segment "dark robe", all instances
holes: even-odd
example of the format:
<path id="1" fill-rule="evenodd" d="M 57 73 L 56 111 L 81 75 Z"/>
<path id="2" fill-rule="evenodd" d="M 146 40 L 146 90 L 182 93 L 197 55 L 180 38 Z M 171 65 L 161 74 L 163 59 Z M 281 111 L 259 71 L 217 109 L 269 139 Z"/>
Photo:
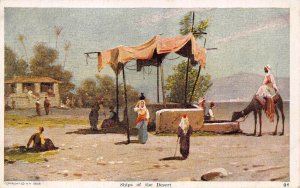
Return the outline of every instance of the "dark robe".
<path id="1" fill-rule="evenodd" d="M 50 101 L 47 99 L 45 99 L 44 102 L 44 106 L 46 114 L 47 116 L 49 113 L 50 105 Z"/>
<path id="2" fill-rule="evenodd" d="M 36 102 L 35 105 L 36 103 L 36 112 L 38 116 L 42 116 L 41 115 L 40 103 Z"/>
<path id="3" fill-rule="evenodd" d="M 193 130 L 191 126 L 189 126 L 189 128 L 186 134 L 184 134 L 184 132 L 181 127 L 178 127 L 178 129 L 177 134 L 179 138 L 180 136 L 180 152 L 182 156 L 182 157 L 186 159 L 187 158 L 189 154 L 190 142 L 190 137 L 192 134 Z"/>
<path id="4" fill-rule="evenodd" d="M 100 107 L 99 108 L 99 103 L 97 102 L 92 108 L 90 113 L 89 114 L 90 125 L 92 130 L 97 130 L 98 120 L 99 115 L 99 111 Z"/>
<path id="5" fill-rule="evenodd" d="M 41 140 L 40 133 L 36 133 L 32 135 L 29 140 L 27 144 L 27 146 L 28 148 L 33 141 L 33 147 L 29 149 L 36 152 L 37 152 L 53 150 L 57 149 L 57 147 L 55 147 L 51 139 L 47 138 L 45 138 L 45 142 L 44 146 L 41 142 Z"/>
<path id="6" fill-rule="evenodd" d="M 40 133 L 36 133 L 32 135 L 29 140 L 27 144 L 27 146 L 28 148 L 33 141 L 33 149 L 37 150 L 41 150 L 42 148 Z"/>

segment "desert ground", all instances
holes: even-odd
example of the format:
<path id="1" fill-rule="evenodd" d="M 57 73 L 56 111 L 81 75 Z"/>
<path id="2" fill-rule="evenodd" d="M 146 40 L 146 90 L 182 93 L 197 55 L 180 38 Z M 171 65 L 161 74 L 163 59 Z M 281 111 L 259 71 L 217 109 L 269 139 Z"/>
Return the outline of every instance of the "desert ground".
<path id="1" fill-rule="evenodd" d="M 127 139 L 125 134 L 114 134 L 110 133 L 104 134 L 81 134 L 79 129 L 89 129 L 88 118 L 89 109 L 74 109 L 68 110 L 52 109 L 52 113 L 48 116 L 42 116 L 37 118 L 75 118 L 82 119 L 84 123 L 80 125 L 71 125 L 67 123 L 63 126 L 45 126 L 44 136 L 50 138 L 59 149 L 52 155 L 45 156 L 43 161 L 33 163 L 21 160 L 17 160 L 10 163 L 5 162 L 4 169 L 4 181 L 15 180 L 34 180 L 47 181 L 66 180 L 99 181 L 119 180 L 124 181 L 138 180 L 157 181 L 201 181 L 201 174 L 216 168 L 224 168 L 229 176 L 214 179 L 218 181 L 289 181 L 289 144 L 290 132 L 288 103 L 285 103 L 285 112 L 286 116 L 284 136 L 274 136 L 270 134 L 274 129 L 276 125 L 269 123 L 263 114 L 263 133 L 262 137 L 248 136 L 244 134 L 195 136 L 191 137 L 190 156 L 185 160 L 164 160 L 174 156 L 177 136 L 158 136 L 150 132 L 147 144 L 137 144 L 137 136 L 131 136 L 132 144 L 123 144 Z M 4 142 L 4 147 L 12 147 L 18 145 L 26 145 L 29 137 L 36 131 L 36 127 L 28 126 L 20 127 L 5 125 Z M 230 119 L 233 110 L 241 110 L 246 104 L 218 104 L 215 110 L 216 118 L 221 119 Z M 252 113 L 245 121 L 240 123 L 242 131 L 246 133 L 253 133 L 254 119 Z M 5 114 L 29 116 L 35 115 L 34 109 L 25 111 L 21 110 L 10 111 Z M 177 147 L 176 156 L 180 156 L 179 147 Z M 278 130 L 281 131 L 282 126 L 280 121 Z M 100 116 L 99 125 L 104 117 Z"/>

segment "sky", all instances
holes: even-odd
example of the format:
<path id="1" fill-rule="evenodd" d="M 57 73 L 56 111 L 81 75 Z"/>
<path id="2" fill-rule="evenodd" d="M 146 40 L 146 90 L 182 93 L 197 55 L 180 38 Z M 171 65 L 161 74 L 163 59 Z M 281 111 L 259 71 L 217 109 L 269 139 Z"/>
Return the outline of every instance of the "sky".
<path id="1" fill-rule="evenodd" d="M 277 8 L 226 8 L 192 9 L 132 8 L 30 8 L 4 8 L 4 43 L 14 50 L 19 57 L 26 57 L 22 46 L 17 40 L 18 34 L 23 34 L 25 38 L 25 45 L 31 58 L 33 46 L 38 42 L 44 42 L 49 46 L 55 48 L 56 37 L 54 31 L 54 26 L 61 26 L 63 30 L 58 40 L 58 48 L 60 56 L 56 63 L 61 64 L 64 59 L 64 41 L 70 41 L 71 45 L 65 69 L 73 72 L 73 81 L 78 87 L 85 78 L 94 78 L 98 72 L 96 59 L 90 59 L 86 62 L 85 52 L 102 51 L 120 45 L 138 45 L 143 43 L 158 34 L 167 37 L 179 35 L 179 22 L 188 11 L 195 11 L 195 22 L 205 19 L 209 19 L 209 26 L 207 30 L 206 43 L 206 48 L 219 48 L 207 52 L 207 66 L 200 74 L 210 74 L 213 78 L 220 78 L 243 72 L 264 75 L 263 68 L 268 63 L 271 67 L 275 77 L 290 77 L 290 32 L 289 9 Z M 132 85 L 140 91 L 155 96 L 156 74 L 155 68 L 149 67 L 142 72 L 126 69 L 127 83 Z M 185 59 L 175 54 L 169 54 L 163 63 L 165 76 L 172 74 L 172 67 Z M 112 70 L 108 67 L 99 73 L 114 76 Z M 204 45 L 204 38 L 196 40 L 200 45 Z M 131 69 L 134 68 L 135 62 L 131 61 L 128 65 Z"/>

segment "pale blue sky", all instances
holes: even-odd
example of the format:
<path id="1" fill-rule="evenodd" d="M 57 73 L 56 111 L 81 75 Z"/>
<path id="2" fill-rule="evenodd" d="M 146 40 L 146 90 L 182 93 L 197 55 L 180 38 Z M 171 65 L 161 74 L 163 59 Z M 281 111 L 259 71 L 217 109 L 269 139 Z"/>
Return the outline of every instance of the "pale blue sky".
<path id="1" fill-rule="evenodd" d="M 81 81 L 98 73 L 96 60 L 90 60 L 87 66 L 83 53 L 91 51 L 101 51 L 119 45 L 139 45 L 155 35 L 163 33 L 163 36 L 173 36 L 179 34 L 179 22 L 185 13 L 191 10 L 195 11 L 196 20 L 209 18 L 209 24 L 206 47 L 215 47 L 219 49 L 207 52 L 207 67 L 201 74 L 209 73 L 214 78 L 222 77 L 241 72 L 245 72 L 263 74 L 263 66 L 270 63 L 275 77 L 289 77 L 290 66 L 289 43 L 290 38 L 289 9 L 270 8 L 266 9 L 248 9 L 244 8 L 234 9 L 162 9 L 152 8 L 118 9 L 99 8 L 95 9 L 78 8 L 74 9 L 56 8 L 5 8 L 5 44 L 12 48 L 20 57 L 26 57 L 23 49 L 16 39 L 18 34 L 25 34 L 25 44 L 31 57 L 32 48 L 36 42 L 45 42 L 55 49 L 55 41 L 54 26 L 63 26 L 62 34 L 59 39 L 60 58 L 56 63 L 62 63 L 64 56 L 63 47 L 64 41 L 68 40 L 72 43 L 66 68 L 74 73 L 74 83 L 78 85 Z M 149 75 L 127 70 L 128 82 L 143 92 L 152 94 L 153 90 L 150 86 L 155 86 L 156 69 L 152 68 Z M 166 59 L 164 65 L 166 76 L 171 73 L 173 65 L 184 59 L 168 60 L 178 56 L 172 53 Z M 111 68 L 105 68 L 101 74 L 112 74 Z M 197 40 L 202 46 L 204 40 Z M 131 66 L 136 62 L 130 62 Z"/>

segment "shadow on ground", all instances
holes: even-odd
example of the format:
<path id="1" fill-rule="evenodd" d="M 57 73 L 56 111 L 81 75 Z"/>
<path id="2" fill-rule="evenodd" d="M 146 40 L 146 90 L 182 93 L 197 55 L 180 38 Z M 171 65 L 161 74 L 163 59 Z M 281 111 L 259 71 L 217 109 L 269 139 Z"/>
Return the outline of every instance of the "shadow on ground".
<path id="1" fill-rule="evenodd" d="M 113 127 L 109 128 L 96 130 L 92 130 L 88 128 L 89 129 L 79 129 L 75 131 L 66 132 L 66 134 L 81 134 L 85 135 L 90 134 L 105 134 L 109 133 L 110 134 L 127 134 L 127 130 L 123 127 Z M 138 134 L 138 130 L 134 128 L 132 129 L 130 129 L 130 135 L 132 136 L 136 136 Z"/>
<path id="2" fill-rule="evenodd" d="M 135 144 L 139 144 L 139 141 L 137 140 L 130 140 L 130 143 L 127 142 L 129 141 L 126 141 L 116 142 L 115 145 L 125 145 L 134 143 Z"/>
<path id="3" fill-rule="evenodd" d="M 185 160 L 185 158 L 178 156 L 175 156 L 171 157 L 167 157 L 160 159 L 159 160 L 159 161 L 163 161 L 176 160 Z"/>

